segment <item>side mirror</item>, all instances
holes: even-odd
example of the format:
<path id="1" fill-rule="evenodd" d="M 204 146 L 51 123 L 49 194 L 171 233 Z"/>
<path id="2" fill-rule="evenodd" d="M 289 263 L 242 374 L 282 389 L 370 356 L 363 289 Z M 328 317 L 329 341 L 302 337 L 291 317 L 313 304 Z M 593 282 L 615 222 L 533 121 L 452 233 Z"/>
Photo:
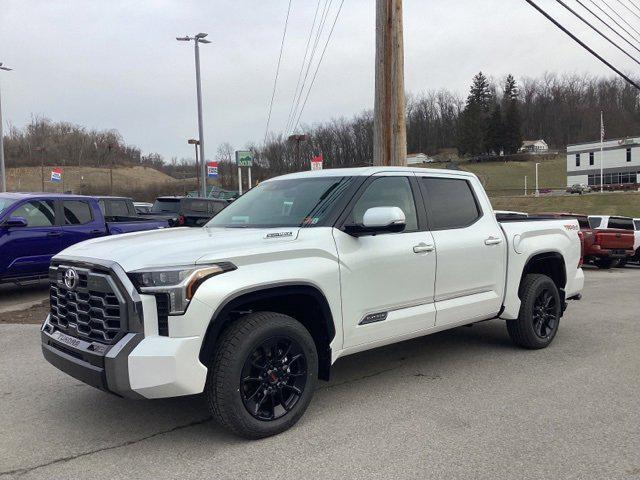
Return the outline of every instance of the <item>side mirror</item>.
<path id="1" fill-rule="evenodd" d="M 362 224 L 351 224 L 345 226 L 345 232 L 354 236 L 374 235 L 380 233 L 395 233 L 402 232 L 406 226 L 406 219 L 403 211 L 397 207 L 374 207 L 367 210 L 364 215 Z"/>
<path id="2" fill-rule="evenodd" d="M 28 224 L 27 220 L 23 217 L 10 217 L 2 223 L 3 228 L 4 227 L 24 227 L 28 226 Z"/>

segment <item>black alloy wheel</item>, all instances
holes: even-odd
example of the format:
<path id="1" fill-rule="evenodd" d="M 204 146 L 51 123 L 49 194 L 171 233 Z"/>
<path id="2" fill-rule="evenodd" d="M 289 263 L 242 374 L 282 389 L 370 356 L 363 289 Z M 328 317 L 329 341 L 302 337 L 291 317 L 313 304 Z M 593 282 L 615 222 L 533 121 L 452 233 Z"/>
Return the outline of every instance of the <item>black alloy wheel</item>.
<path id="1" fill-rule="evenodd" d="M 254 418 L 264 421 L 271 421 L 279 419 L 292 410 L 303 394 L 306 386 L 307 372 L 307 359 L 301 346 L 294 340 L 287 337 L 280 336 L 270 338 L 259 344 L 247 358 L 242 369 L 240 384 L 240 391 L 243 403 L 247 410 Z"/>
<path id="2" fill-rule="evenodd" d="M 533 323 L 534 331 L 539 338 L 546 339 L 553 333 L 557 324 L 557 309 L 556 298 L 548 289 L 544 289 L 539 294 L 535 300 L 533 314 Z"/>
<path id="3" fill-rule="evenodd" d="M 506 321 L 508 333 L 514 343 L 519 346 L 529 349 L 539 349 L 547 347 L 552 342 L 558 331 L 562 310 L 561 296 L 557 286 L 551 278 L 542 274 L 527 274 L 521 283 L 519 294 L 521 302 L 518 318 Z"/>
<path id="4" fill-rule="evenodd" d="M 213 357 L 210 361 L 205 389 L 209 407 L 214 418 L 220 425 L 245 438 L 256 439 L 278 434 L 292 427 L 303 415 L 310 403 L 314 394 L 319 369 L 317 348 L 313 338 L 305 326 L 295 319 L 280 313 L 260 311 L 244 315 L 231 323 L 218 340 Z"/>

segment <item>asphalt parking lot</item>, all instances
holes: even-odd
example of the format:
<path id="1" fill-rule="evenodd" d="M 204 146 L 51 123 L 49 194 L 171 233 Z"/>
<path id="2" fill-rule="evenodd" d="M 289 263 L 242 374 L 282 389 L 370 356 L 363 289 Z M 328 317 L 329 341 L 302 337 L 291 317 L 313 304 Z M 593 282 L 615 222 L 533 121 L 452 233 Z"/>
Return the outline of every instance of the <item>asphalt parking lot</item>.
<path id="1" fill-rule="evenodd" d="M 539 351 L 523 351 L 512 346 L 502 321 L 491 321 L 344 358 L 335 365 L 333 381 L 321 386 L 305 416 L 296 427 L 274 438 L 251 442 L 232 437 L 209 419 L 202 397 L 149 401 L 129 401 L 105 394 L 60 373 L 41 358 L 37 325 L 0 325 L 0 477 L 25 479 L 78 478 L 251 478 L 324 478 L 596 479 L 640 479 L 640 328 L 639 315 L 640 267 L 610 271 L 586 270 L 587 282 L 582 302 L 571 302 L 552 347 Z"/>

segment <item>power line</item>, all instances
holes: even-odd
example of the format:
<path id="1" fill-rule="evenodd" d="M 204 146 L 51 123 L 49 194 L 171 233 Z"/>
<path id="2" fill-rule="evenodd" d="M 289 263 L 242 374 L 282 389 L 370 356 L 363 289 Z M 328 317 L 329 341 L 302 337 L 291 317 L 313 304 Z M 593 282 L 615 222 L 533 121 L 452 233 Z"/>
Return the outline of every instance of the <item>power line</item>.
<path id="1" fill-rule="evenodd" d="M 285 20 L 284 27 L 280 49 L 277 65 L 274 82 L 273 90 L 268 112 L 268 116 L 266 125 L 264 141 L 266 143 L 272 111 L 273 104 L 275 96 L 276 90 L 280 67 L 283 51 L 286 34 L 291 7 L 292 0 L 289 0 L 287 12 Z"/>
<path id="2" fill-rule="evenodd" d="M 290 131 L 291 123 L 295 120 L 306 83 L 317 49 L 328 15 L 333 0 L 325 0 L 325 2 L 318 30 L 317 30 L 312 49 L 300 89 L 297 96 L 293 113 L 289 123 L 287 124 L 286 131 Z"/>
<path id="3" fill-rule="evenodd" d="M 556 20 L 532 0 L 524 0 L 561 30 L 594 56 L 616 73 L 626 81 L 640 91 L 640 85 L 638 84 L 611 64 L 582 41 Z"/>
<path id="4" fill-rule="evenodd" d="M 640 41 L 632 34 L 621 25 L 607 12 L 601 7 L 593 0 L 589 0 L 591 3 L 610 19 L 622 30 L 634 40 L 640 44 Z M 580 4 L 593 15 L 597 17 L 597 15 L 591 11 L 588 7 L 581 2 L 581 0 L 575 0 Z M 620 37 L 624 39 L 629 43 L 631 43 L 626 39 L 616 30 L 609 26 L 610 29 Z M 605 2 L 605 4 L 619 16 L 615 10 Z M 606 23 L 598 17 L 602 23 Z"/>
<path id="5" fill-rule="evenodd" d="M 555 1 L 561 5 L 597 33 L 603 38 L 636 63 L 640 66 L 640 61 L 639 61 L 607 36 L 578 13 L 566 4 L 565 4 L 563 0 L 557 0 Z"/>
<path id="6" fill-rule="evenodd" d="M 633 48 L 640 53 L 640 49 L 632 43 L 616 30 L 613 28 L 603 20 L 595 13 L 585 5 L 580 0 L 576 0 L 580 5 L 588 11 L 605 25 L 618 36 L 627 43 Z M 633 39 L 637 41 L 634 36 L 625 29 L 614 19 L 605 11 L 598 5 L 592 0 L 589 1 L 606 15 L 618 26 L 623 30 Z"/>
<path id="7" fill-rule="evenodd" d="M 629 0 L 629 2 L 634 8 L 640 12 L 640 7 L 639 7 L 631 0 Z"/>
<path id="8" fill-rule="evenodd" d="M 335 27 L 343 5 L 345 0 L 341 0 L 341 2 L 337 12 L 327 39 L 325 44 L 319 61 L 313 76 L 312 81 L 306 95 L 304 102 L 302 106 L 296 122 L 293 127 L 292 131 L 295 131 L 299 123 L 311 91 L 315 82 L 318 72 L 326 51 L 328 45 Z"/>
<path id="9" fill-rule="evenodd" d="M 638 35 L 640 35 L 640 31 L 639 31 L 630 24 L 620 13 L 608 4 L 606 0 L 602 0 L 605 5 L 624 23 L 632 30 Z M 633 37 L 626 29 L 624 29 L 629 35 Z"/>
<path id="10" fill-rule="evenodd" d="M 640 19 L 640 17 L 637 13 L 632 10 L 624 3 L 620 0 L 615 0 L 619 3 L 632 14 L 639 19 Z M 635 7 L 635 4 L 634 5 Z"/>
<path id="11" fill-rule="evenodd" d="M 316 20 L 320 6 L 321 0 L 318 0 L 316 6 L 312 24 L 310 29 L 300 70 L 298 77 L 297 83 L 295 88 L 290 109 L 285 126 L 285 131 L 287 131 L 289 125 L 290 119 L 293 114 L 293 110 L 295 105 L 295 101 L 302 77 L 306 61 L 309 48 L 315 27 Z"/>

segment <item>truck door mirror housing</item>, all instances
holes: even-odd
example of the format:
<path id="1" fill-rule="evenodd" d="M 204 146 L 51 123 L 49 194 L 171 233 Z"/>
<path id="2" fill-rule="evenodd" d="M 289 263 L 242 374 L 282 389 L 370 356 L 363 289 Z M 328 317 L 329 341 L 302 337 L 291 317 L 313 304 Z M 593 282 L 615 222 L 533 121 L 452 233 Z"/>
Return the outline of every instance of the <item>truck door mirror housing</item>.
<path id="1" fill-rule="evenodd" d="M 28 222 L 27 221 L 24 217 L 20 217 L 16 216 L 17 217 L 10 217 L 1 224 L 1 226 L 6 227 L 24 227 L 28 226 Z"/>
<path id="2" fill-rule="evenodd" d="M 348 224 L 344 227 L 345 232 L 353 236 L 358 236 L 373 235 L 381 233 L 395 233 L 402 232 L 406 226 L 406 218 L 403 211 L 397 207 L 374 207 L 366 210 L 364 215 L 362 224 Z"/>

